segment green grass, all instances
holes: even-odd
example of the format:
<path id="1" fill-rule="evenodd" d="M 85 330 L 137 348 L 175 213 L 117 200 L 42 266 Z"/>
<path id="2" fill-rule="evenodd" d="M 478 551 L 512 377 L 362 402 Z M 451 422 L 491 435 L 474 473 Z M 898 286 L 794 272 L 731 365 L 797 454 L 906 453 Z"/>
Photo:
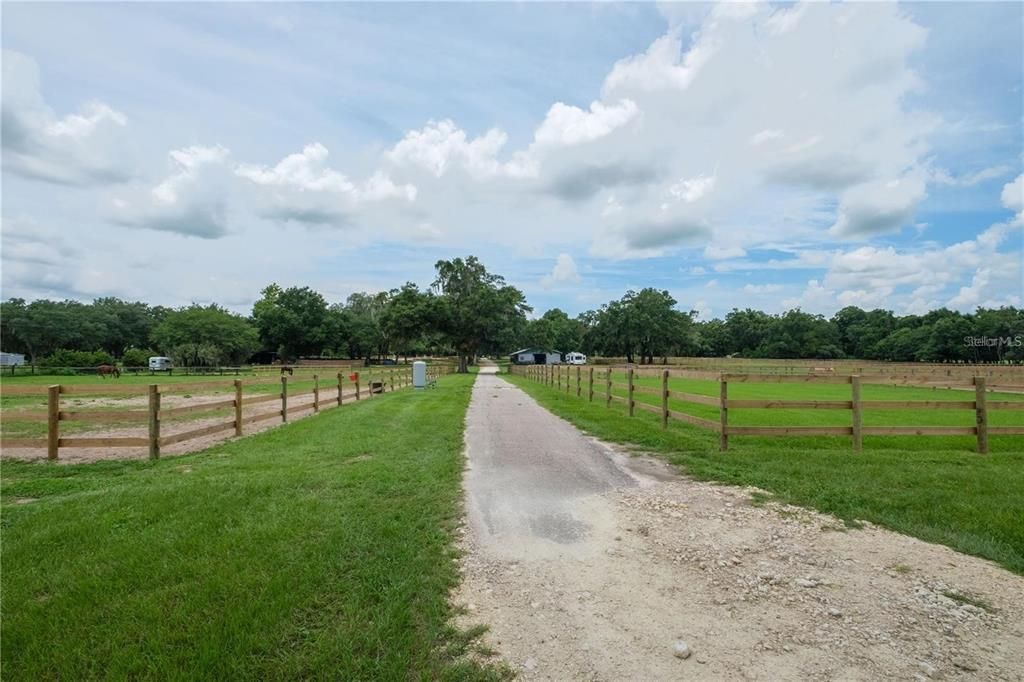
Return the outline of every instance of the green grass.
<path id="1" fill-rule="evenodd" d="M 736 426 L 850 426 L 852 422 L 851 410 L 730 408 L 729 423 Z M 728 387 L 730 399 L 773 400 L 851 400 L 850 385 L 836 384 L 773 383 L 731 383 Z M 976 417 L 973 409 L 871 409 L 863 411 L 862 423 L 866 426 L 974 426 Z M 889 386 L 867 384 L 862 386 L 861 400 L 974 401 L 974 392 L 970 391 L 924 387 Z M 669 390 L 719 398 L 719 384 L 715 381 L 677 378 L 670 378 Z M 669 398 L 669 409 L 718 422 L 719 417 L 718 407 Z M 989 409 L 989 424 L 993 426 L 1024 426 L 1024 410 L 1003 410 Z M 977 440 L 973 436 L 943 437 L 949 448 L 972 449 Z M 634 381 L 636 386 L 660 389 L 661 378 L 636 375 Z M 988 393 L 987 401 L 1024 401 L 1024 395 L 1010 393 Z M 660 396 L 636 391 L 634 401 L 660 407 Z M 603 400 L 606 388 L 599 368 L 595 373 L 595 401 Z M 918 436 L 908 437 L 883 437 L 901 449 Z M 613 372 L 613 383 L 625 385 L 627 381 L 625 372 Z M 626 398 L 627 388 L 613 385 L 612 395 Z M 834 437 L 829 439 L 837 445 L 849 441 L 849 437 Z M 585 396 L 587 389 L 587 376 L 585 368 L 582 374 L 582 389 Z M 570 388 L 575 392 L 575 371 Z M 1006 437 L 990 436 L 992 440 Z"/>
<path id="2" fill-rule="evenodd" d="M 960 604 L 967 604 L 981 609 L 987 612 L 994 612 L 993 608 L 986 600 L 953 590 L 945 590 L 941 593 L 948 598 Z"/>
<path id="3" fill-rule="evenodd" d="M 842 519 L 853 528 L 858 520 L 865 520 L 967 553 L 997 561 L 1010 570 L 1024 574 L 1024 444 L 1024 436 L 991 436 L 989 456 L 972 453 L 974 437 L 864 437 L 864 452 L 853 454 L 849 438 L 787 438 L 731 437 L 729 452 L 718 453 L 718 434 L 671 420 L 669 429 L 660 428 L 660 416 L 640 411 L 630 419 L 621 403 L 607 409 L 597 396 L 593 404 L 514 374 L 507 379 L 524 389 L 544 406 L 597 437 L 659 454 L 696 478 L 763 488 L 780 501 L 814 508 Z"/>
<path id="4" fill-rule="evenodd" d="M 199 453 L 152 462 L 105 462 L 78 466 L 4 462 L 0 474 L 2 506 L 2 661 L 5 679 L 492 679 L 502 672 L 472 664 L 463 655 L 474 634 L 453 630 L 447 594 L 457 581 L 452 532 L 460 514 L 463 429 L 472 376 L 443 377 L 436 391 L 404 391 L 352 405 Z"/>

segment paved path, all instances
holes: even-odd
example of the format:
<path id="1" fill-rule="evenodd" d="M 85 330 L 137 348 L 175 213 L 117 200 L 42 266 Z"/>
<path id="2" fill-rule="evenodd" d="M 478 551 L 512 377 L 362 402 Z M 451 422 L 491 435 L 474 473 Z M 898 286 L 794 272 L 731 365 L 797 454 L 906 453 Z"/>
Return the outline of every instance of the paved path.
<path id="1" fill-rule="evenodd" d="M 562 555 L 587 556 L 604 547 L 607 541 L 595 521 L 607 513 L 610 505 L 595 495 L 619 487 L 637 486 L 638 479 L 623 466 L 627 458 L 615 455 L 606 447 L 584 436 L 578 429 L 548 412 L 517 388 L 494 375 L 496 367 L 481 367 L 467 417 L 466 440 L 469 469 L 465 480 L 469 517 L 478 541 L 494 552 L 510 558 L 535 558 L 539 556 Z"/>

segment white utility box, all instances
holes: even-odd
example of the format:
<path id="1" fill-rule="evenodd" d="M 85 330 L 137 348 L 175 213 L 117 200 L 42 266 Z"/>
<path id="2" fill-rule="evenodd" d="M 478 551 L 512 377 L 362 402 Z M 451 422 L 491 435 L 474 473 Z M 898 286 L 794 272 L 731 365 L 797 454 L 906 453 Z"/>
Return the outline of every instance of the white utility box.
<path id="1" fill-rule="evenodd" d="M 427 384 L 427 375 L 426 371 L 427 367 L 426 362 L 422 361 L 414 361 L 412 367 L 412 379 L 413 387 L 417 389 L 425 388 Z"/>

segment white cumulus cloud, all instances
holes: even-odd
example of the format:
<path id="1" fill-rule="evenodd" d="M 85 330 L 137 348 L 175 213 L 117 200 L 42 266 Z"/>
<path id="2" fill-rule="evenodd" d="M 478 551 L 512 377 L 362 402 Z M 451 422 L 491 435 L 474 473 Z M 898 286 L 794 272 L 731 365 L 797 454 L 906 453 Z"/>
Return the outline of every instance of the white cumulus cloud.
<path id="1" fill-rule="evenodd" d="M 836 220 L 829 232 L 835 236 L 862 238 L 897 230 L 910 222 L 919 203 L 925 196 L 925 184 L 919 177 L 906 177 L 895 180 L 867 182 L 850 188 L 842 194 Z"/>
<path id="2" fill-rule="evenodd" d="M 597 101 L 591 103 L 589 111 L 559 102 L 551 106 L 544 120 L 535 133 L 536 143 L 543 145 L 563 145 L 568 146 L 588 142 L 602 138 L 636 118 L 639 113 L 637 105 L 629 99 L 623 99 L 616 103 L 607 105 Z"/>
<path id="3" fill-rule="evenodd" d="M 482 135 L 472 139 L 451 120 L 431 121 L 423 129 L 410 131 L 386 155 L 395 165 L 418 167 L 439 178 L 455 168 L 461 168 L 477 179 L 502 174 L 518 177 L 531 175 L 534 171 L 527 164 L 515 160 L 505 163 L 500 162 L 497 157 L 507 143 L 508 135 L 496 127 Z"/>
<path id="4" fill-rule="evenodd" d="M 575 262 L 569 254 L 563 253 L 557 256 L 556 261 L 550 274 L 546 275 L 542 278 L 541 283 L 544 288 L 551 288 L 557 285 L 578 283 L 581 279 Z"/>
<path id="5" fill-rule="evenodd" d="M 171 151 L 169 155 L 171 172 L 164 180 L 148 190 L 139 190 L 115 197 L 111 202 L 111 218 L 115 223 L 125 226 L 172 232 L 211 240 L 228 234 L 228 187 L 230 175 L 227 163 L 231 151 L 221 146 L 206 146 L 196 145 Z"/>
<path id="6" fill-rule="evenodd" d="M 1004 186 L 1001 193 L 1001 199 L 1003 206 L 1011 210 L 1021 212 L 1024 208 L 1024 174 L 1021 174 L 1014 180 Z"/>
<path id="7" fill-rule="evenodd" d="M 33 59 L 16 51 L 4 49 L 3 54 L 2 142 L 4 168 L 26 177 L 61 184 L 87 186 L 103 185 L 125 181 L 132 176 L 131 157 L 123 132 L 128 120 L 125 114 L 100 101 L 91 101 L 83 104 L 78 112 L 59 117 L 43 99 L 38 66 Z"/>

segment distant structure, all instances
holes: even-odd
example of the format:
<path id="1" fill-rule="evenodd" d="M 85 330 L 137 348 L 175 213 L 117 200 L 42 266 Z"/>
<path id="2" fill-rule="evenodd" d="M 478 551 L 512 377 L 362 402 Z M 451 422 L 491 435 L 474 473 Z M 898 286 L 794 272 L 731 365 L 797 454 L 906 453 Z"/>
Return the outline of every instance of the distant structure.
<path id="1" fill-rule="evenodd" d="M 0 352 L 0 367 L 6 368 L 7 367 L 12 367 L 20 366 L 25 364 L 25 355 L 23 354 Z"/>
<path id="2" fill-rule="evenodd" d="M 554 365 L 562 363 L 562 356 L 561 352 L 552 350 L 537 348 L 525 348 L 510 354 L 509 358 L 512 364 L 521 365 Z"/>

